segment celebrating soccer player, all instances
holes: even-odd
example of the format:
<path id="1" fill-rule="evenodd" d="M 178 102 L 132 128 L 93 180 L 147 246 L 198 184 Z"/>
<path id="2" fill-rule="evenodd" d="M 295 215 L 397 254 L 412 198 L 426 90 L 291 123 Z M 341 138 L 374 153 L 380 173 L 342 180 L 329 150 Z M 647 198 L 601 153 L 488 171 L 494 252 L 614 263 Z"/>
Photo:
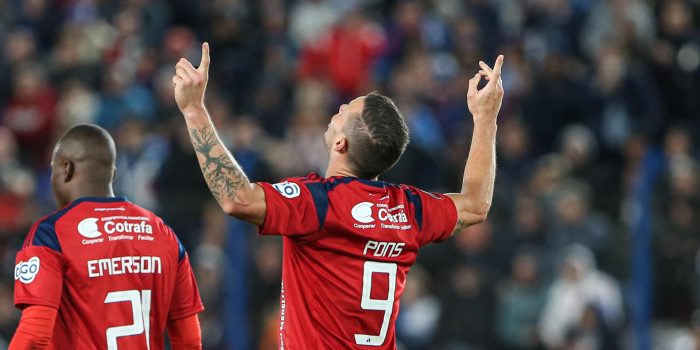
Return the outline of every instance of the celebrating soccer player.
<path id="1" fill-rule="evenodd" d="M 23 310 L 19 326 L 10 344 L 10 350 L 31 349 L 164 349 L 164 332 L 167 327 L 172 349 L 201 349 L 201 334 L 197 315 L 203 308 L 187 254 L 172 230 L 156 215 L 113 194 L 112 182 L 115 172 L 115 145 L 110 135 L 103 129 L 93 125 L 78 125 L 67 131 L 56 144 L 51 164 L 51 184 L 60 209 L 35 223 L 16 259 L 15 278 L 15 305 Z"/>
<path id="2" fill-rule="evenodd" d="M 421 246 L 442 240 L 470 225 L 484 221 L 490 208 L 494 185 L 496 120 L 504 96 L 500 74 L 504 56 L 499 56 L 492 68 L 480 61 L 481 70 L 469 81 L 466 99 L 474 120 L 474 131 L 460 194 L 438 194 L 426 192 L 411 186 L 390 184 L 378 180 L 378 176 L 390 169 L 400 158 L 408 142 L 408 132 L 405 122 L 391 99 L 374 92 L 342 105 L 332 118 L 324 137 L 331 158 L 324 178 L 314 173 L 305 177 L 290 178 L 276 184 L 251 183 L 230 153 L 221 142 L 204 104 L 210 60 L 208 44 L 203 43 L 200 65 L 196 68 L 184 58 L 178 62 L 173 80 L 176 101 L 184 117 L 204 177 L 212 193 L 227 214 L 259 226 L 261 234 L 284 236 L 279 348 L 284 349 L 348 349 L 362 347 L 397 348 L 394 327 L 407 274 Z M 482 77 L 489 81 L 480 91 L 477 87 Z"/>

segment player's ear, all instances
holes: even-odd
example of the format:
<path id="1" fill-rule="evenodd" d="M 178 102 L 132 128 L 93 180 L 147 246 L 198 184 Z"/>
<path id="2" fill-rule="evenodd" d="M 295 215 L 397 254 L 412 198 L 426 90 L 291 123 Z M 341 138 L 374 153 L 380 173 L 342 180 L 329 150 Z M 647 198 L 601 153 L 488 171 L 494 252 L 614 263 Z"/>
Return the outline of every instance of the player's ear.
<path id="1" fill-rule="evenodd" d="M 64 182 L 68 182 L 73 178 L 75 170 L 75 165 L 72 161 L 66 160 L 65 159 L 63 166 L 63 180 Z"/>
<path id="2" fill-rule="evenodd" d="M 346 153 L 348 148 L 348 140 L 346 136 L 342 134 L 335 140 L 335 141 L 333 145 L 333 150 L 340 153 Z"/>
<path id="3" fill-rule="evenodd" d="M 113 182 L 116 177 L 117 171 L 117 167 L 113 167 L 113 174 L 111 179 Z"/>

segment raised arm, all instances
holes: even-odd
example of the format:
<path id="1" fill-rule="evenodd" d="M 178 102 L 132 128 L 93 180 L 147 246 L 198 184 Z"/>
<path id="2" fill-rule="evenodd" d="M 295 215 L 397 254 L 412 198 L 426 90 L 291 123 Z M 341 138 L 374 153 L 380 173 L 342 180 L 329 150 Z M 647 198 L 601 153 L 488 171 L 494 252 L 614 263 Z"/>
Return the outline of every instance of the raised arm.
<path id="1" fill-rule="evenodd" d="M 222 143 L 207 111 L 204 104 L 204 97 L 208 79 L 208 72 L 210 61 L 208 43 L 203 43 L 202 48 L 202 55 L 200 65 L 196 68 L 187 60 L 183 58 L 176 64 L 176 73 L 172 80 L 177 104 L 184 117 L 199 164 L 206 182 L 211 192 L 221 207 L 227 214 L 260 226 L 264 223 L 266 207 L 263 189 L 251 183 L 240 166 L 226 147 Z"/>
<path id="2" fill-rule="evenodd" d="M 501 69 L 504 58 L 501 54 L 497 59 L 493 69 L 483 62 L 479 62 L 482 69 L 469 81 L 467 96 L 467 103 L 474 120 L 474 129 L 469 154 L 465 168 L 462 185 L 460 193 L 447 194 L 455 203 L 458 215 L 458 220 L 453 234 L 458 232 L 471 225 L 485 221 L 490 208 L 493 195 L 496 165 L 495 145 L 497 125 L 496 121 L 501 105 L 504 93 L 501 78 Z M 483 75 L 488 81 L 487 85 L 479 91 L 477 87 Z"/>

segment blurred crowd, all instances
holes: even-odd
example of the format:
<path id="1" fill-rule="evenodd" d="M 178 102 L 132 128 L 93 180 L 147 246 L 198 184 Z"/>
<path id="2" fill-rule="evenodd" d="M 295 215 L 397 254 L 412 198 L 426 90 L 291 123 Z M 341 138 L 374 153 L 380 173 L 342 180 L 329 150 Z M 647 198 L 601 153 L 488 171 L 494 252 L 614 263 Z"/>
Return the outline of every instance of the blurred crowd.
<path id="1" fill-rule="evenodd" d="M 175 229 L 189 251 L 207 310 L 201 315 L 205 349 L 235 349 L 227 333 L 232 286 L 245 286 L 246 347 L 253 349 L 275 348 L 281 264 L 281 241 L 256 237 L 255 229 L 226 218 L 207 190 L 173 96 L 171 81 L 176 61 L 182 56 L 198 63 L 201 40 L 211 43 L 212 61 L 206 104 L 222 136 L 253 181 L 271 181 L 325 170 L 327 156 L 321 134 L 340 103 L 374 90 L 392 96 L 411 128 L 411 143 L 401 162 L 381 179 L 444 192 L 459 190 L 473 125 L 465 104 L 466 80 L 476 72 L 479 59 L 492 63 L 498 53 L 505 54 L 503 82 L 506 94 L 499 122 L 496 192 L 488 221 L 422 252 L 406 286 L 396 330 L 403 349 L 634 349 L 630 325 L 630 304 L 638 295 L 632 280 L 633 219 L 641 213 L 633 194 L 647 155 L 655 150 L 661 155 L 661 172 L 651 188 L 653 341 L 655 349 L 700 349 L 700 225 L 700 189 L 697 138 L 700 131 L 700 0 L 159 0 L 0 0 L 0 349 L 12 335 L 20 314 L 12 308 L 13 259 L 31 223 L 55 208 L 49 182 L 49 162 L 53 143 L 70 124 L 92 122 L 109 129 L 119 150 L 114 192 L 158 213 Z M 245 274 L 228 273 L 233 261 L 244 256 Z M 246 255 L 236 255 L 230 240 L 244 237 Z"/>

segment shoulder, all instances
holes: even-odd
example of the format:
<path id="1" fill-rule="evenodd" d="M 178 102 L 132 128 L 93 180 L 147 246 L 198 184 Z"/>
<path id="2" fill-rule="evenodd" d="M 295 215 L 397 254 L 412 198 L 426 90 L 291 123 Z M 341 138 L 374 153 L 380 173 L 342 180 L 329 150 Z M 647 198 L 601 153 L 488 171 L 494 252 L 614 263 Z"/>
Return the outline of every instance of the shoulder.
<path id="1" fill-rule="evenodd" d="M 159 216 L 149 210 L 132 203 L 132 204 L 136 209 L 140 210 L 143 216 L 149 218 L 150 223 L 154 226 L 153 233 L 156 234 L 161 234 L 167 237 L 168 241 L 172 242 L 177 246 L 178 254 L 178 260 L 182 260 L 186 256 L 186 251 L 184 246 L 177 235 L 174 229 L 169 225 Z"/>
<path id="2" fill-rule="evenodd" d="M 24 243 L 24 247 L 37 246 L 43 246 L 51 249 L 57 252 L 62 252 L 56 231 L 56 222 L 62 218 L 79 204 L 79 202 L 74 202 L 61 209 L 55 211 L 45 216 L 33 224 Z"/>
<path id="3" fill-rule="evenodd" d="M 154 237 L 150 235 L 155 235 L 155 239 L 165 239 L 168 246 L 171 247 L 175 246 L 177 249 L 178 261 L 182 261 L 186 256 L 186 250 L 173 228 L 164 221 L 161 217 L 149 210 L 131 202 L 127 202 L 130 208 L 132 215 L 138 215 L 139 218 L 144 224 L 148 228 L 146 232 L 151 234 L 146 237 Z"/>
<path id="4" fill-rule="evenodd" d="M 452 199 L 448 196 L 444 194 L 434 192 L 430 192 L 413 186 L 403 184 L 398 186 L 398 187 L 408 201 L 421 210 L 424 206 L 437 207 L 441 207 L 449 203 L 453 203 Z"/>
<path id="5" fill-rule="evenodd" d="M 427 191 L 411 185 L 402 184 L 398 185 L 403 191 L 415 196 L 427 197 L 438 200 L 442 200 L 450 197 L 440 193 Z"/>
<path id="6" fill-rule="evenodd" d="M 286 178 L 275 183 L 258 182 L 257 184 L 264 188 L 268 187 L 275 190 L 285 197 L 290 198 L 298 197 L 301 193 L 303 188 L 310 184 L 320 184 L 325 180 L 321 176 L 315 173 L 314 173 L 301 177 L 292 177 Z"/>
<path id="7" fill-rule="evenodd" d="M 146 218 L 153 223 L 160 226 L 160 225 L 167 226 L 162 218 L 157 215 L 151 211 L 132 202 L 125 202 L 128 206 L 129 211 L 133 213 L 129 215 L 137 215 L 143 218 Z"/>
<path id="8" fill-rule="evenodd" d="M 177 240 L 177 237 L 173 229 L 159 216 L 151 211 L 131 202 L 128 202 L 130 207 L 131 215 L 136 215 L 138 216 L 134 219 L 147 220 L 147 224 L 151 225 L 151 230 L 154 234 L 158 233 L 163 234 L 167 236 L 172 239 Z"/>

